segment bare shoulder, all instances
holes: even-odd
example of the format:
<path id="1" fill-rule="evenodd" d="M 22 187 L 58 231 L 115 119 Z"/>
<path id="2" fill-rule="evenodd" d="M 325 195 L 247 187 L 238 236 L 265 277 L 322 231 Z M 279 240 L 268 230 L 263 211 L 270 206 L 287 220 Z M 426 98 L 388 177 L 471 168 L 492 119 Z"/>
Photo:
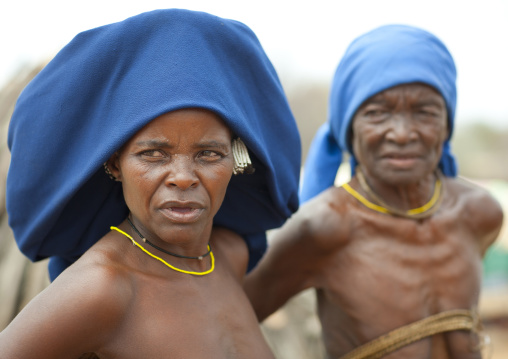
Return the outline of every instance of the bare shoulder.
<path id="1" fill-rule="evenodd" d="M 235 276 L 240 281 L 242 280 L 247 270 L 249 257 L 247 245 L 244 239 L 237 233 L 226 228 L 220 227 L 214 227 L 212 231 L 211 241 L 213 250 L 215 251 L 216 256 L 220 257 L 222 263 L 226 263 L 227 267 Z"/>
<path id="2" fill-rule="evenodd" d="M 274 240 L 283 240 L 283 238 L 290 238 L 294 242 L 305 242 L 310 244 L 314 247 L 328 250 L 345 244 L 349 238 L 349 232 L 350 224 L 348 218 L 348 210 L 350 199 L 345 191 L 341 188 L 332 187 L 317 196 L 304 204 L 300 208 L 286 223 L 280 230 L 275 232 L 274 236 Z"/>
<path id="3" fill-rule="evenodd" d="M 125 264 L 122 253 L 107 246 L 102 246 L 100 242 L 83 255 L 83 257 L 65 271 L 55 280 L 54 284 L 64 288 L 70 285 L 79 286 L 81 294 L 93 305 L 97 300 L 104 305 L 110 305 L 107 309 L 113 313 L 122 313 L 133 294 L 132 268 Z M 57 281 L 62 280 L 62 285 Z"/>
<path id="4" fill-rule="evenodd" d="M 62 358 L 97 350 L 103 345 L 121 321 L 127 309 L 132 291 L 127 277 L 124 271 L 116 265 L 109 262 L 108 254 L 92 250 L 66 270 L 51 284 L 28 304 L 4 331 L 0 337 L 0 354 L 10 353 L 15 357 L 31 358 L 30 350 L 36 353 L 38 358 Z"/>
<path id="5" fill-rule="evenodd" d="M 470 225 L 472 230 L 478 237 L 485 249 L 497 238 L 503 222 L 503 212 L 500 203 L 484 188 L 464 178 L 447 178 L 445 184 L 448 189 L 451 196 L 462 212 L 465 219 Z"/>
<path id="6" fill-rule="evenodd" d="M 342 198 L 344 190 L 339 188 L 330 188 L 304 204 L 300 208 L 281 228 L 269 232 L 269 248 L 258 265 L 247 276 L 244 284 L 244 288 L 253 306 L 260 321 L 264 319 L 279 308 L 293 296 L 301 291 L 311 287 L 322 288 L 326 277 L 330 270 L 329 261 L 337 252 L 341 250 L 348 239 L 348 226 L 346 218 L 347 206 L 343 203 L 348 198 Z"/>
<path id="7" fill-rule="evenodd" d="M 128 305 L 133 293 L 132 282 L 127 270 L 117 263 L 110 261 L 110 254 L 106 253 L 92 253 L 87 254 L 61 274 L 53 283 L 55 292 L 58 291 L 68 301 L 74 301 L 79 302 L 73 311 L 76 315 L 81 316 L 84 320 L 92 318 L 105 326 L 106 328 L 122 316 Z"/>
<path id="8" fill-rule="evenodd" d="M 495 227 L 501 224 L 503 218 L 503 214 L 501 206 L 497 200 L 488 192 L 488 190 L 464 178 L 446 178 L 446 187 L 450 190 L 450 194 L 457 199 L 461 206 L 481 221 L 485 221 Z"/>

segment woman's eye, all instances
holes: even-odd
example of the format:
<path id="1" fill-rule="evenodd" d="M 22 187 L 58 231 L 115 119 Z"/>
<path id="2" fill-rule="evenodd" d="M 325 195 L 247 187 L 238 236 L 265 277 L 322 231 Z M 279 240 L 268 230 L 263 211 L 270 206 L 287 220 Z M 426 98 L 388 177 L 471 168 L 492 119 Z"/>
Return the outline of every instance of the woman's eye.
<path id="1" fill-rule="evenodd" d="M 435 119 L 439 117 L 439 114 L 434 111 L 422 109 L 416 112 L 416 113 L 419 118 L 424 119 Z"/>
<path id="2" fill-rule="evenodd" d="M 218 159 L 223 157 L 224 156 L 220 153 L 215 151 L 209 150 L 205 150 L 200 152 L 199 157 L 207 160 Z"/>
<path id="3" fill-rule="evenodd" d="M 367 112 L 366 115 L 369 116 L 378 116 L 382 113 L 381 112 L 380 110 L 371 110 Z"/>
<path id="4" fill-rule="evenodd" d="M 369 109 L 366 109 L 364 113 L 365 116 L 370 117 L 379 117 L 384 115 L 388 113 L 387 110 L 380 108 L 373 108 Z"/>
<path id="5" fill-rule="evenodd" d="M 388 118 L 389 114 L 388 110 L 382 109 L 368 109 L 364 112 L 364 116 L 367 121 L 372 121 L 377 122 L 382 121 L 387 118 Z"/>
<path id="6" fill-rule="evenodd" d="M 164 157 L 164 153 L 162 151 L 158 150 L 146 150 L 148 151 L 144 151 L 140 154 L 143 156 L 153 158 L 162 158 Z"/>

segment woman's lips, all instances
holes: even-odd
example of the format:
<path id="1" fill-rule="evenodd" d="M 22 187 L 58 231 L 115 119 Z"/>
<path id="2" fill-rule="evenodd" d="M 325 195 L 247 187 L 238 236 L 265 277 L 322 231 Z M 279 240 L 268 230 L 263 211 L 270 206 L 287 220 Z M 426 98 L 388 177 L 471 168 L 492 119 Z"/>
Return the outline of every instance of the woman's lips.
<path id="1" fill-rule="evenodd" d="M 382 160 L 387 162 L 389 165 L 397 168 L 408 169 L 412 168 L 421 157 L 416 153 L 385 153 L 381 158 Z"/>
<path id="2" fill-rule="evenodd" d="M 190 204 L 180 204 L 170 203 L 172 204 L 167 204 L 160 210 L 167 218 L 173 222 L 180 223 L 192 223 L 198 220 L 204 209 L 200 206 L 194 203 Z"/>
<path id="3" fill-rule="evenodd" d="M 410 168 L 414 166 L 418 158 L 414 157 L 390 157 L 385 159 L 389 162 L 392 166 L 402 168 Z"/>
<path id="4" fill-rule="evenodd" d="M 204 209 L 199 209 L 187 207 L 171 207 L 162 209 L 162 213 L 169 219 L 174 222 L 181 223 L 192 223 L 197 221 Z"/>

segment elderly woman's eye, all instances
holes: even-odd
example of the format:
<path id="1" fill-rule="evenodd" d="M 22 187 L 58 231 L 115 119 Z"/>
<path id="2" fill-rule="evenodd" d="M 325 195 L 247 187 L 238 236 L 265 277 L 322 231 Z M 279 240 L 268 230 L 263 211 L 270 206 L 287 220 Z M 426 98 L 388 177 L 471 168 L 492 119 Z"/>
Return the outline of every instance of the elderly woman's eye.
<path id="1" fill-rule="evenodd" d="M 382 109 L 373 109 L 365 112 L 365 115 L 369 117 L 374 117 L 381 116 L 387 113 L 388 112 Z"/>
<path id="2" fill-rule="evenodd" d="M 421 109 L 417 112 L 419 115 L 433 117 L 437 117 L 438 115 L 436 111 L 434 111 L 427 109 Z"/>

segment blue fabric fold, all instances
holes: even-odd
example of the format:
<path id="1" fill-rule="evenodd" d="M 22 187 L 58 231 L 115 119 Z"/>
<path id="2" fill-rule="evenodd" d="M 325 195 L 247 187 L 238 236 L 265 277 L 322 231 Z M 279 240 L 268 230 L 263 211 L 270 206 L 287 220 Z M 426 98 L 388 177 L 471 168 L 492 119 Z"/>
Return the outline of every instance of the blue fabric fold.
<path id="1" fill-rule="evenodd" d="M 339 166 L 342 161 L 342 152 L 334 139 L 328 122 L 321 125 L 312 141 L 308 151 L 306 163 L 312 163 L 312 169 L 306 167 L 302 180 L 302 186 L 300 190 L 300 198 L 306 200 L 311 198 L 330 187 L 331 182 L 333 185 Z M 312 183 L 314 186 L 303 186 L 304 182 L 306 184 Z"/>
<path id="2" fill-rule="evenodd" d="M 12 156 L 7 181 L 7 206 L 9 222 L 21 251 L 34 261 L 51 256 L 50 274 L 52 279 L 110 230 L 109 226 L 119 224 L 128 213 L 119 183 L 109 180 L 101 165 L 136 132 L 157 116 L 177 109 L 193 107 L 208 109 L 218 114 L 247 145 L 256 169 L 255 174 L 233 176 L 223 204 L 215 219 L 215 224 L 232 229 L 245 238 L 250 252 L 250 269 L 254 266 L 266 249 L 265 231 L 280 226 L 298 207 L 298 188 L 300 165 L 300 140 L 296 125 L 277 75 L 254 33 L 242 23 L 201 12 L 176 9 L 167 9 L 143 13 L 120 22 L 103 26 L 80 33 L 56 55 L 22 92 L 16 104 L 9 128 L 8 143 Z"/>
<path id="3" fill-rule="evenodd" d="M 300 203 L 305 202 L 333 185 L 338 168 L 341 164 L 344 152 L 349 152 L 353 166 L 356 162 L 350 141 L 351 122 L 358 108 L 368 99 L 379 92 L 398 85 L 410 83 L 422 83 L 432 86 L 443 96 L 447 107 L 449 136 L 444 144 L 439 166 L 444 175 L 452 177 L 457 175 L 457 165 L 451 150 L 449 141 L 453 131 L 456 103 L 456 69 L 452 56 L 442 41 L 432 34 L 422 29 L 405 25 L 387 25 L 375 29 L 355 39 L 347 49 L 336 70 L 330 91 L 328 121 L 316 135 L 314 139 L 304 167 L 304 173 L 300 191 Z"/>

